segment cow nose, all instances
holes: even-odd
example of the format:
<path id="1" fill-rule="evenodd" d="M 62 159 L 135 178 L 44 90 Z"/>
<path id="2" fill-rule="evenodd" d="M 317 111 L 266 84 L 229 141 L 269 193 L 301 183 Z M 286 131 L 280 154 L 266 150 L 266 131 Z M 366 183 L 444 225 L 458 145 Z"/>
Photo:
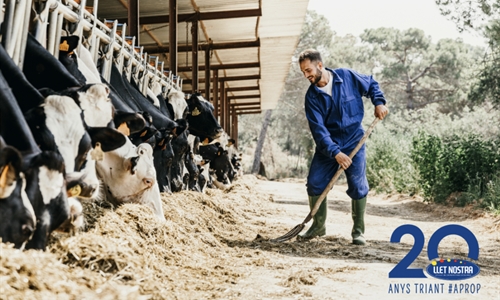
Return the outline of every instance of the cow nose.
<path id="1" fill-rule="evenodd" d="M 22 234 L 25 236 L 31 236 L 34 231 L 34 229 L 32 225 L 30 224 L 23 224 L 21 228 L 22 230 Z"/>
<path id="2" fill-rule="evenodd" d="M 143 179 L 144 185 L 145 183 L 147 187 L 150 188 L 152 187 L 154 183 L 154 179 L 150 178 L 145 178 Z"/>

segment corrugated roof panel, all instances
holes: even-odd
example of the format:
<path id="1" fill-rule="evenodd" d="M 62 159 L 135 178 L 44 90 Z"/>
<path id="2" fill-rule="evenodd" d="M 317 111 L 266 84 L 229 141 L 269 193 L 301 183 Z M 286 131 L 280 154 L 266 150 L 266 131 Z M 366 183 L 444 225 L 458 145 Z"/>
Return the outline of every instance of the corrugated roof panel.
<path id="1" fill-rule="evenodd" d="M 297 42 L 297 37 L 290 36 L 292 37 L 270 38 L 261 39 L 261 79 L 260 84 L 263 97 L 262 105 L 262 109 L 272 109 L 276 106 L 284 86 L 285 81 L 288 74 L 291 63 L 291 59 Z"/>
<path id="2" fill-rule="evenodd" d="M 262 109 L 271 109 L 275 108 L 281 94 L 291 63 L 291 59 L 298 42 L 307 9 L 308 0 L 288 0 L 284 6 L 283 1 L 275 0 L 263 0 L 262 5 L 262 17 L 259 24 L 259 34 L 261 45 L 260 55 L 261 67 L 261 79 L 260 84 L 262 95 Z"/>
<path id="3" fill-rule="evenodd" d="M 210 37 L 213 41 L 222 42 L 227 42 L 229 41 L 236 42 L 240 40 L 247 41 L 256 39 L 256 33 L 257 17 L 247 17 L 245 18 L 213 20 L 203 21 L 203 25 L 204 24 Z"/>

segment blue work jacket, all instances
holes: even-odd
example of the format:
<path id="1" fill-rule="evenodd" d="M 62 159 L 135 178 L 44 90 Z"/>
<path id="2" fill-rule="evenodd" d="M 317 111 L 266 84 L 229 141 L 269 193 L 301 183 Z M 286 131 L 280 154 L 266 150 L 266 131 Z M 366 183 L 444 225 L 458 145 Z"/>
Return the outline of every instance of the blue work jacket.
<path id="1" fill-rule="evenodd" d="M 345 152 L 353 150 L 363 135 L 364 131 L 361 124 L 364 116 L 364 109 L 362 96 L 369 97 L 375 106 L 386 103 L 383 93 L 380 89 L 377 81 L 375 81 L 371 75 L 363 75 L 351 69 L 341 68 L 333 70 L 326 67 L 333 77 L 332 90 L 332 97 L 320 90 L 316 85 L 311 84 L 305 96 L 305 111 L 309 126 L 316 144 L 316 150 L 328 157 L 334 157 L 340 152 Z"/>

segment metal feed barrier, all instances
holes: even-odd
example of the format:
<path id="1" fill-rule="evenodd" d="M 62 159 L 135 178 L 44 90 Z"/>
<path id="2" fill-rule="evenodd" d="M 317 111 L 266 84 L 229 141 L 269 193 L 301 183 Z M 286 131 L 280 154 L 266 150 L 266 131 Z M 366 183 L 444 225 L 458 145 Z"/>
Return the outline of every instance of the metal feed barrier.
<path id="1" fill-rule="evenodd" d="M 59 42 L 63 32 L 80 37 L 80 43 L 75 52 L 80 53 L 81 47 L 85 47 L 90 51 L 93 62 L 96 66 L 100 58 L 100 74 L 109 82 L 111 74 L 111 68 L 114 63 L 122 74 L 124 72 L 128 81 L 133 77 L 138 84 L 141 91 L 145 96 L 148 88 L 153 82 L 158 82 L 162 87 L 163 97 L 172 88 L 182 91 L 182 79 L 164 69 L 164 63 L 158 61 L 158 56 L 151 56 L 144 52 L 142 47 L 135 46 L 136 37 L 126 36 L 126 24 L 120 24 L 115 20 L 107 20 L 101 21 L 97 19 L 98 0 L 93 0 L 93 7 L 85 7 L 86 0 L 75 1 L 71 0 L 0 0 L 0 22 L 3 22 L 1 33 L 3 46 L 18 66 L 22 69 L 28 30 L 31 24 L 31 31 L 37 40 L 56 58 L 59 54 Z M 31 14 L 36 16 L 30 21 Z"/>

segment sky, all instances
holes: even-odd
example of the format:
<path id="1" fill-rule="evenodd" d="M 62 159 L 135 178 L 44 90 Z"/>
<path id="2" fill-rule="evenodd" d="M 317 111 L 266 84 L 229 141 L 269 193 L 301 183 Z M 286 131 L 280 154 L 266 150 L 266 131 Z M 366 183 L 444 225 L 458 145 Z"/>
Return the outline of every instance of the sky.
<path id="1" fill-rule="evenodd" d="M 328 19 L 332 28 L 338 35 L 343 36 L 347 34 L 351 34 L 358 37 L 364 30 L 369 28 L 392 27 L 402 30 L 410 28 L 415 28 L 422 29 L 426 35 L 431 35 L 433 44 L 443 38 L 456 38 L 460 37 L 466 43 L 478 46 L 486 47 L 486 42 L 478 33 L 459 33 L 453 22 L 448 20 L 440 14 L 439 9 L 434 0 L 325 0 L 309 0 L 308 9 L 314 10 L 323 15 Z"/>

